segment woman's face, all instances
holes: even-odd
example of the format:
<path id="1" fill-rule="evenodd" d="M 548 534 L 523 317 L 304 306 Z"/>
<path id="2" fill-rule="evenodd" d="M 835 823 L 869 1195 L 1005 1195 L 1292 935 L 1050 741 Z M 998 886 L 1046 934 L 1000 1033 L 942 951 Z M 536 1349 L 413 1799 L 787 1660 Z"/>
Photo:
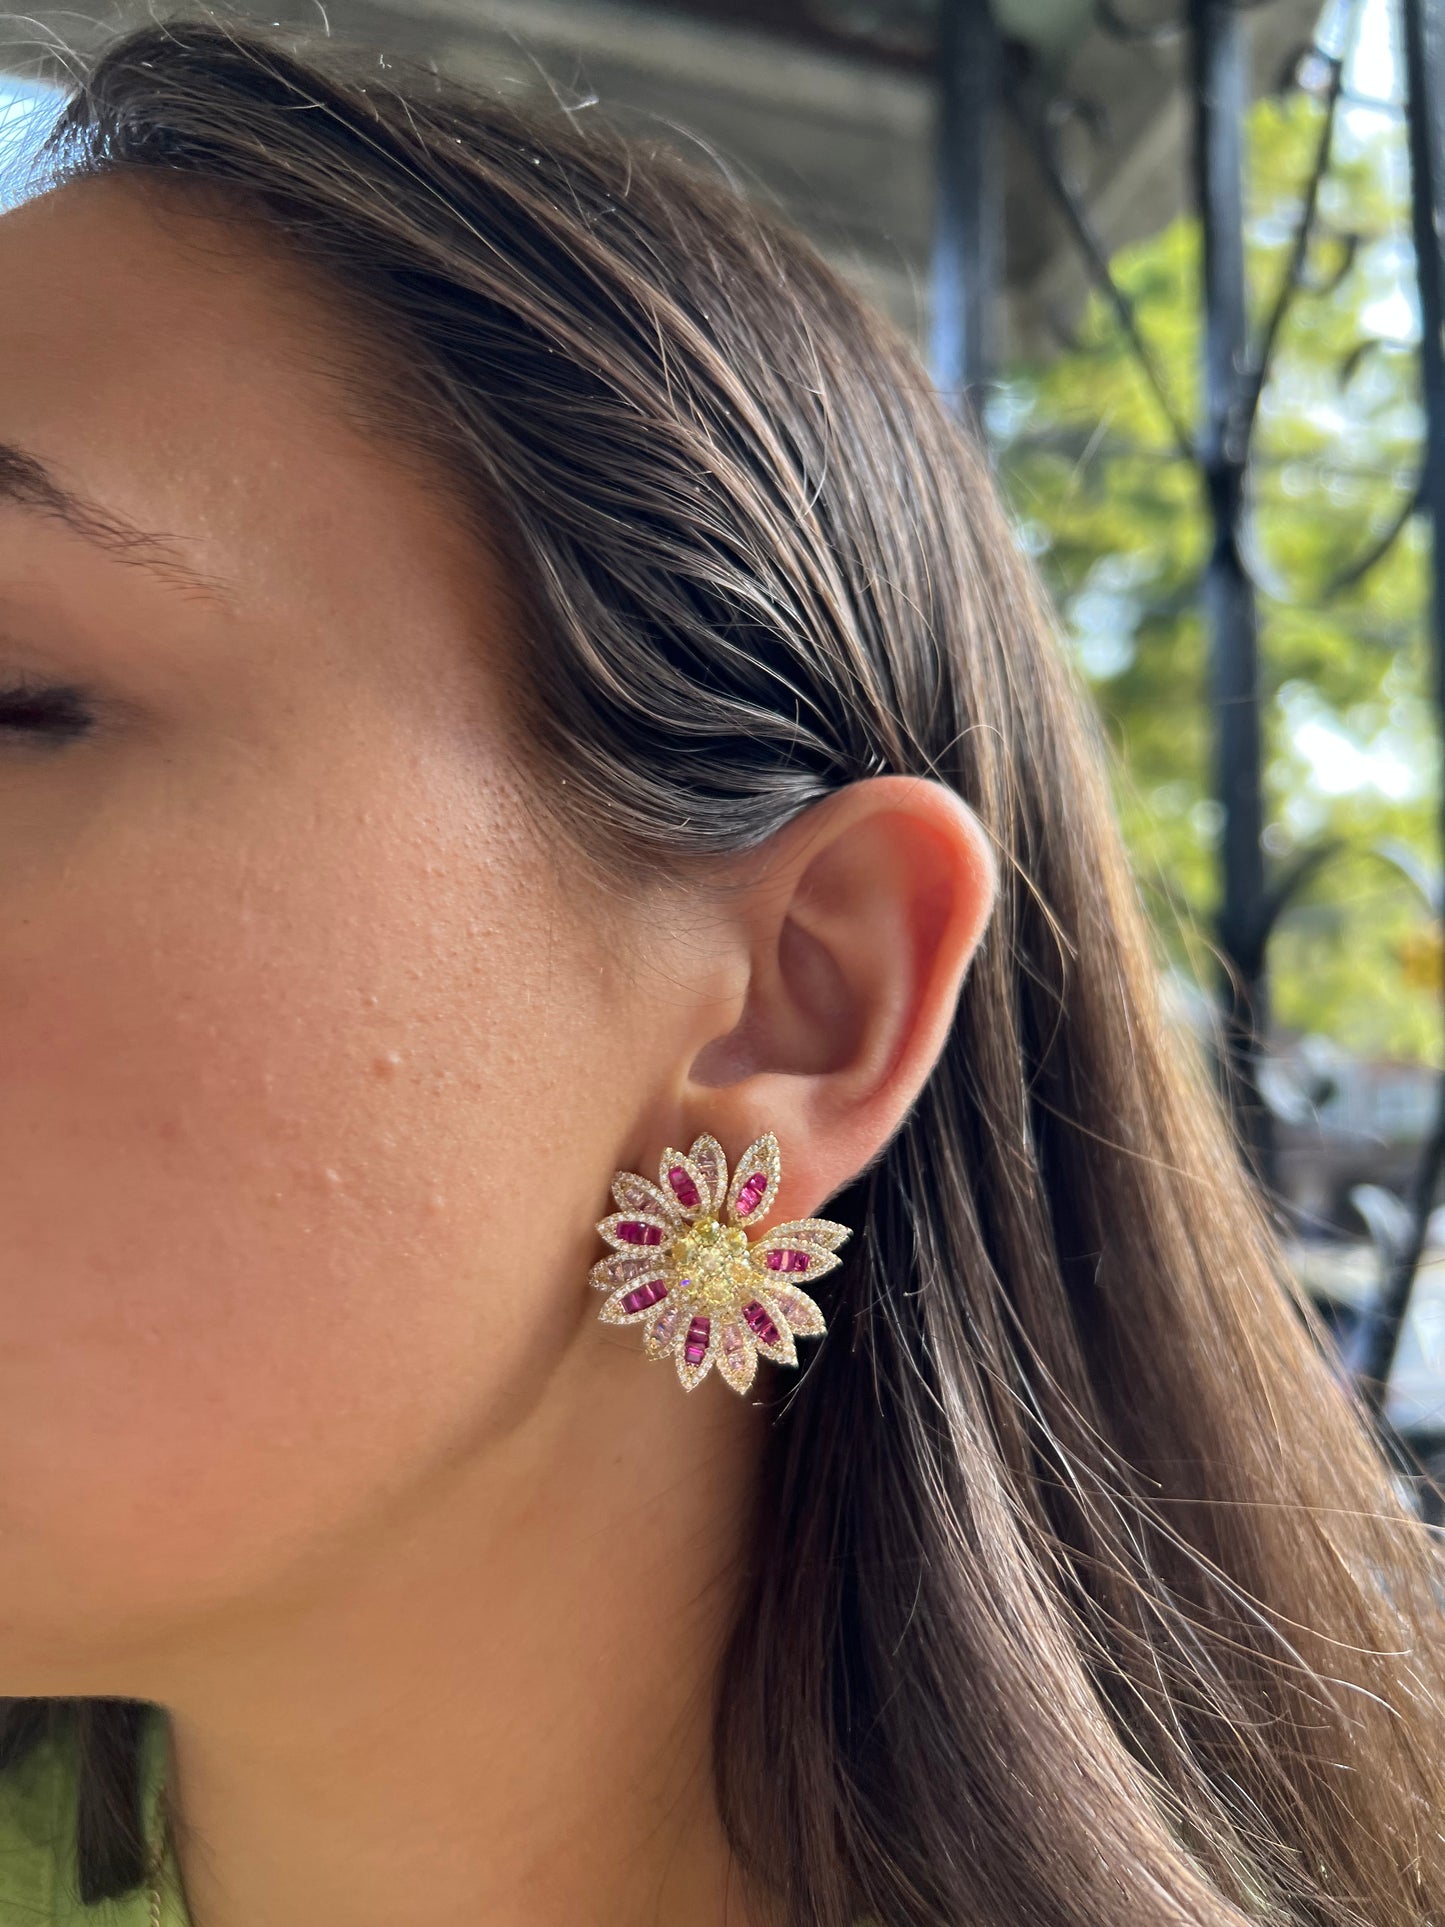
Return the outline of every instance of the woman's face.
<path id="1" fill-rule="evenodd" d="M 590 1308 L 579 1291 L 606 1189 L 670 1047 L 639 1018 L 654 990 L 596 900 L 548 851 L 512 762 L 494 667 L 503 641 L 497 582 L 425 487 L 347 425 L 313 359 L 323 345 L 304 291 L 240 232 L 116 181 L 66 187 L 0 219 L 0 924 L 0 1623 L 12 1691 L 106 1691 L 117 1655 L 279 1581 L 302 1557 L 524 1412 Z M 92 504 L 61 512 L 60 488 Z"/>

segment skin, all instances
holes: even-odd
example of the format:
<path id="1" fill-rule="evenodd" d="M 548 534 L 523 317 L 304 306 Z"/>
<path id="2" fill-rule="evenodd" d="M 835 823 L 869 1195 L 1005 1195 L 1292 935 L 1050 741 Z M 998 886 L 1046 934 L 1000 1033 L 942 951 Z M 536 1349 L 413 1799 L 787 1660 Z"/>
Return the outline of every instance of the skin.
<path id="1" fill-rule="evenodd" d="M 817 1212 L 895 1129 L 935 1059 L 996 887 L 988 841 L 969 809 L 937 785 L 881 777 L 840 792 L 729 873 L 733 891 L 667 889 L 619 904 L 541 824 L 498 680 L 510 638 L 497 570 L 414 474 L 345 422 L 313 359 L 325 303 L 256 239 L 175 196 L 113 181 L 65 187 L 0 218 L 0 438 L 42 458 L 67 485 L 154 533 L 200 583 L 85 537 L 37 501 L 0 503 L 0 684 L 77 685 L 94 723 L 69 742 L 0 724 L 0 1692 L 140 1695 L 170 1708 L 180 1860 L 195 1926 L 607 1927 L 764 1921 L 730 1863 L 707 1781 L 708 1705 L 768 1419 L 764 1405 L 709 1380 L 689 1397 L 628 1331 L 600 1326 L 586 1274 L 616 1168 L 654 1169 L 662 1147 L 712 1129 L 731 1154 L 769 1127 L 784 1147 L 779 1219 Z"/>

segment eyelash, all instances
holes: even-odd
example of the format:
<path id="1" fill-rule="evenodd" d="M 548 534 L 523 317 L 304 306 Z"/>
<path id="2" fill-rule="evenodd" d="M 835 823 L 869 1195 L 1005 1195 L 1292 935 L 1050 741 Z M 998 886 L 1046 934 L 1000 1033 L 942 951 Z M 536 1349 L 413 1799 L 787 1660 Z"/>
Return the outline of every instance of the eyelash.
<path id="1" fill-rule="evenodd" d="M 75 740 L 90 731 L 95 719 L 82 691 L 73 685 L 16 685 L 11 687 L 0 687 L 0 735 L 10 732 L 39 737 L 58 745 Z"/>

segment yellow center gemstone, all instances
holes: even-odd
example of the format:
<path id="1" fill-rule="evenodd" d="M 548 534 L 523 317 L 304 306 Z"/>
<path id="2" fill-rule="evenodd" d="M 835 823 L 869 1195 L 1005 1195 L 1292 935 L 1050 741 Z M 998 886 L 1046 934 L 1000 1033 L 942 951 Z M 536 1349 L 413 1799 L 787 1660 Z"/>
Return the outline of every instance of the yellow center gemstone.
<path id="1" fill-rule="evenodd" d="M 710 1215 L 696 1222 L 678 1241 L 671 1253 L 679 1285 L 698 1312 L 725 1317 L 737 1307 L 740 1297 L 751 1289 L 751 1273 L 747 1258 L 748 1242 L 745 1232 L 735 1227 L 725 1227 Z"/>

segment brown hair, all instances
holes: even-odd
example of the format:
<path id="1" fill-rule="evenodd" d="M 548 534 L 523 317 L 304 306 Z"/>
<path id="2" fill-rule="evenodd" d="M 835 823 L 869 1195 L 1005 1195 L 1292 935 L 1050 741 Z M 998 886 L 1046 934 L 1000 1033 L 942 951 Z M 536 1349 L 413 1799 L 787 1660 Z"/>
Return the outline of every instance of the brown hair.
<path id="1" fill-rule="evenodd" d="M 753 846 L 838 787 L 881 771 L 937 776 L 969 801 L 993 838 L 1002 884 L 942 1058 L 902 1129 L 829 1210 L 857 1228 L 822 1342 L 775 1412 L 748 1588 L 714 1725 L 718 1797 L 740 1861 L 798 1927 L 1143 1927 L 1143 1923 L 1438 1923 L 1445 1918 L 1445 1695 L 1437 1545 L 1405 1507 L 1244 1180 L 1205 1070 L 1160 1009 L 1159 964 L 1119 840 L 1101 740 L 979 461 L 930 391 L 912 350 L 783 225 L 660 152 L 559 112 L 524 110 L 396 66 L 301 59 L 274 34 L 211 23 L 152 25 L 116 41 L 84 77 L 48 145 L 50 179 L 149 174 L 207 192 L 307 264 L 333 298 L 339 339 L 360 321 L 393 371 L 356 405 L 429 458 L 461 511 L 499 528 L 526 612 L 514 669 L 552 792 L 580 846 L 617 875 Z M 92 1900 L 137 1881 L 133 1702 L 55 1702 L 83 1723 L 80 1888 Z M 37 1709 L 10 1702 L 10 1754 L 34 1736 Z"/>

